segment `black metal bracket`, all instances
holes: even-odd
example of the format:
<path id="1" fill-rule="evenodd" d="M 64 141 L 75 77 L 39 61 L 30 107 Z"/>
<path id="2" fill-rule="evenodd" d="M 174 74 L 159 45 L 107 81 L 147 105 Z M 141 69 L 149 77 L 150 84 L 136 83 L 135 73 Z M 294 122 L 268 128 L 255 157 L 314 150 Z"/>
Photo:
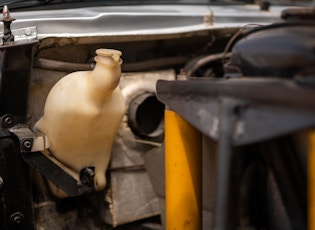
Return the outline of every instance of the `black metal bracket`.
<path id="1" fill-rule="evenodd" d="M 0 133 L 0 228 L 5 230 L 10 229 L 21 229 L 30 230 L 35 229 L 35 226 L 33 212 L 32 196 L 30 178 L 28 167 L 21 157 L 20 150 L 15 138 L 6 130 L 0 127 L 1 132 Z"/>
<path id="2" fill-rule="evenodd" d="M 21 151 L 27 151 L 18 142 L 16 138 L 7 130 L 18 123 L 25 123 L 27 111 L 30 76 L 32 65 L 34 44 L 36 44 L 37 40 L 15 43 L 10 30 L 10 23 L 12 19 L 7 11 L 3 20 L 6 23 L 3 40 L 4 44 L 0 46 L 0 115 L 1 119 L 0 134 L 0 213 L 0 229 L 8 230 L 9 229 L 20 229 L 31 230 L 35 228 L 33 205 L 29 168 L 22 158 Z M 25 148 L 31 144 L 25 140 Z"/>
<path id="3" fill-rule="evenodd" d="M 32 147 L 35 140 L 37 138 L 33 131 L 26 126 L 18 125 L 8 129 L 9 132 L 18 138 L 22 157 L 25 162 L 30 166 L 39 172 L 63 191 L 70 196 L 77 196 L 93 192 L 95 191 L 94 182 L 94 167 L 87 167 L 82 169 L 80 173 L 80 181 L 78 181 L 71 176 L 46 156 L 42 153 L 40 151 L 32 152 Z"/>

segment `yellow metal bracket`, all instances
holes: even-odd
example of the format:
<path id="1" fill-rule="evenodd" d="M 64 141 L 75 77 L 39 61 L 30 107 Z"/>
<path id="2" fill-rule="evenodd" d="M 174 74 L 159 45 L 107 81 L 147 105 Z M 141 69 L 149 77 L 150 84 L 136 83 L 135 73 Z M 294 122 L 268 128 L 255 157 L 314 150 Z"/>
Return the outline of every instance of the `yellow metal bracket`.
<path id="1" fill-rule="evenodd" d="M 165 154 L 166 186 L 166 230 L 198 230 L 202 229 L 202 191 L 201 187 L 202 181 L 202 137 L 201 133 L 179 115 L 173 111 L 165 110 Z"/>

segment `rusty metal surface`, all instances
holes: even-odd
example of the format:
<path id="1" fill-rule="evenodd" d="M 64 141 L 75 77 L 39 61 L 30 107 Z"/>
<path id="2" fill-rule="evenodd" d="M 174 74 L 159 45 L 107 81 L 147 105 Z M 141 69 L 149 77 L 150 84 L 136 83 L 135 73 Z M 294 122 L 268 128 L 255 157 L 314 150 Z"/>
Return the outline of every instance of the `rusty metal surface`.
<path id="1" fill-rule="evenodd" d="M 144 138 L 140 137 L 133 133 L 128 124 L 128 114 L 126 114 L 123 119 L 121 126 L 117 133 L 114 144 L 112 152 L 113 154 L 111 160 L 110 169 L 120 168 L 124 168 L 144 165 L 144 159 L 143 157 L 144 153 L 155 147 L 161 145 L 162 139 L 157 140 L 153 138 L 153 139 Z M 126 106 L 126 111 L 128 111 L 129 106 L 132 99 L 139 95 L 146 92 L 154 94 L 156 93 L 155 89 L 155 85 L 157 81 L 161 79 L 166 80 L 175 80 L 175 72 L 172 70 L 163 70 L 161 71 L 155 71 L 144 73 L 145 72 L 131 73 L 123 73 L 120 83 L 120 88 L 123 95 Z"/>
<path id="2" fill-rule="evenodd" d="M 158 98 L 171 109 L 176 111 L 207 136 L 219 140 L 219 125 L 221 121 L 220 114 L 222 98 L 236 98 L 242 102 L 239 108 L 240 117 L 237 121 L 233 136 L 233 144 L 240 145 L 252 143 L 268 139 L 314 125 L 315 121 L 313 114 L 315 107 L 315 103 L 312 99 L 315 95 L 315 91 L 311 88 L 305 87 L 301 87 L 292 80 L 283 81 L 276 79 L 258 79 L 238 78 L 240 79 L 220 80 L 200 80 L 178 81 L 158 81 L 157 87 Z"/>
<path id="3" fill-rule="evenodd" d="M 144 168 L 138 167 L 140 168 L 115 170 L 110 172 L 110 180 L 111 182 L 110 189 L 107 194 L 105 199 L 109 204 L 109 209 L 106 209 L 104 213 L 104 220 L 115 227 L 116 226 L 142 219 L 154 216 L 161 214 L 160 213 L 159 201 L 153 190 L 149 177 Z"/>
<path id="4" fill-rule="evenodd" d="M 36 220 L 36 229 L 55 230 L 55 229 L 62 230 L 72 229 L 81 230 L 162 230 L 161 226 L 158 222 L 158 219 L 154 218 L 148 219 L 138 222 L 131 223 L 115 227 L 112 226 L 103 222 L 100 217 L 101 212 L 99 208 L 87 204 L 88 200 L 94 200 L 94 202 L 102 202 L 102 200 L 96 199 L 92 197 L 84 199 L 80 202 L 74 203 L 69 202 L 65 202 L 68 207 L 62 207 L 54 202 L 50 200 L 44 201 L 40 203 L 35 204 L 34 209 L 35 216 Z M 70 209 L 72 205 L 73 209 Z"/>
<path id="5" fill-rule="evenodd" d="M 313 7 L 303 7 L 301 8 L 292 8 L 283 10 L 281 14 L 281 17 L 287 21 L 299 21 L 303 20 L 312 21 L 314 22 L 315 18 L 315 8 Z"/>
<path id="6" fill-rule="evenodd" d="M 13 33 L 14 37 L 16 43 L 32 41 L 37 39 L 37 30 L 35 26 L 30 27 L 23 28 L 12 30 L 12 35 Z M 2 36 L 1 32 L 0 35 L 1 36 Z"/>

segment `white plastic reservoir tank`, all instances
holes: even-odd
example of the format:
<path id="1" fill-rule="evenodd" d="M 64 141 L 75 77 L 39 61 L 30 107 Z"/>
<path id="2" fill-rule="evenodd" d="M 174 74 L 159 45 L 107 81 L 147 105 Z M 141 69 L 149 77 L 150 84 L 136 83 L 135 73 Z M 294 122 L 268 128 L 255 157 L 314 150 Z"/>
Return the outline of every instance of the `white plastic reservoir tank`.
<path id="1" fill-rule="evenodd" d="M 106 184 L 105 174 L 110 158 L 111 150 L 115 135 L 118 129 L 125 111 L 125 105 L 120 91 L 118 85 L 120 80 L 122 59 L 120 59 L 121 53 L 120 51 L 108 49 L 97 49 L 95 59 L 96 65 L 93 71 L 80 71 L 69 74 L 56 83 L 50 92 L 46 100 L 43 117 L 35 124 L 34 129 L 37 133 L 41 133 L 47 136 L 50 144 L 50 152 L 57 161 L 61 163 L 61 168 L 64 164 L 66 171 L 79 181 L 79 176 L 80 170 L 86 167 L 95 167 L 95 178 L 94 183 L 96 191 L 102 190 Z M 57 188 L 54 195 L 64 196 L 61 190 L 59 195 Z"/>

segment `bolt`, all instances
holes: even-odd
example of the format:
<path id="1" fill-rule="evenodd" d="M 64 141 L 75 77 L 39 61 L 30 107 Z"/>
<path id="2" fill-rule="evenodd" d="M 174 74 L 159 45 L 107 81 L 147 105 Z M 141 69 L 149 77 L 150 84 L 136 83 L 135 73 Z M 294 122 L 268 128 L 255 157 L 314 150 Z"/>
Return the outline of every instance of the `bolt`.
<path id="1" fill-rule="evenodd" d="M 212 25 L 213 23 L 213 15 L 212 14 L 208 14 L 204 16 L 204 24 L 208 25 Z"/>
<path id="2" fill-rule="evenodd" d="M 13 119 L 10 117 L 6 117 L 4 121 L 7 126 L 9 126 L 13 123 Z"/>
<path id="3" fill-rule="evenodd" d="M 2 116 L 1 121 L 3 127 L 8 128 L 12 127 L 14 124 L 14 119 L 11 115 L 7 114 L 6 114 Z"/>
<path id="4" fill-rule="evenodd" d="M 25 149 L 30 149 L 32 146 L 32 142 L 29 140 L 24 140 L 23 143 L 23 147 L 24 145 Z"/>
<path id="5" fill-rule="evenodd" d="M 18 225 L 22 224 L 24 220 L 24 215 L 22 213 L 18 212 L 14 213 L 13 213 L 10 218 L 10 221 L 15 224 Z"/>
<path id="6" fill-rule="evenodd" d="M 25 31 L 25 35 L 28 36 L 32 35 L 32 32 L 30 28 L 26 28 Z"/>
<path id="7" fill-rule="evenodd" d="M 263 11 L 269 11 L 271 3 L 267 1 L 262 1 L 260 4 L 260 10 Z"/>
<path id="8" fill-rule="evenodd" d="M 3 15 L 2 22 L 4 23 L 3 30 L 4 28 L 3 34 L 3 38 L 2 36 L 3 43 L 13 42 L 14 40 L 14 35 L 12 34 L 11 27 L 10 28 L 12 21 L 16 20 L 10 16 L 10 13 L 8 8 L 6 4 L 3 8 Z"/>
<path id="9" fill-rule="evenodd" d="M 95 175 L 94 168 L 95 167 L 85 167 L 87 168 L 83 168 L 80 172 L 80 180 L 83 185 L 89 186 L 93 185 L 93 181 L 94 181 L 93 179 Z"/>

